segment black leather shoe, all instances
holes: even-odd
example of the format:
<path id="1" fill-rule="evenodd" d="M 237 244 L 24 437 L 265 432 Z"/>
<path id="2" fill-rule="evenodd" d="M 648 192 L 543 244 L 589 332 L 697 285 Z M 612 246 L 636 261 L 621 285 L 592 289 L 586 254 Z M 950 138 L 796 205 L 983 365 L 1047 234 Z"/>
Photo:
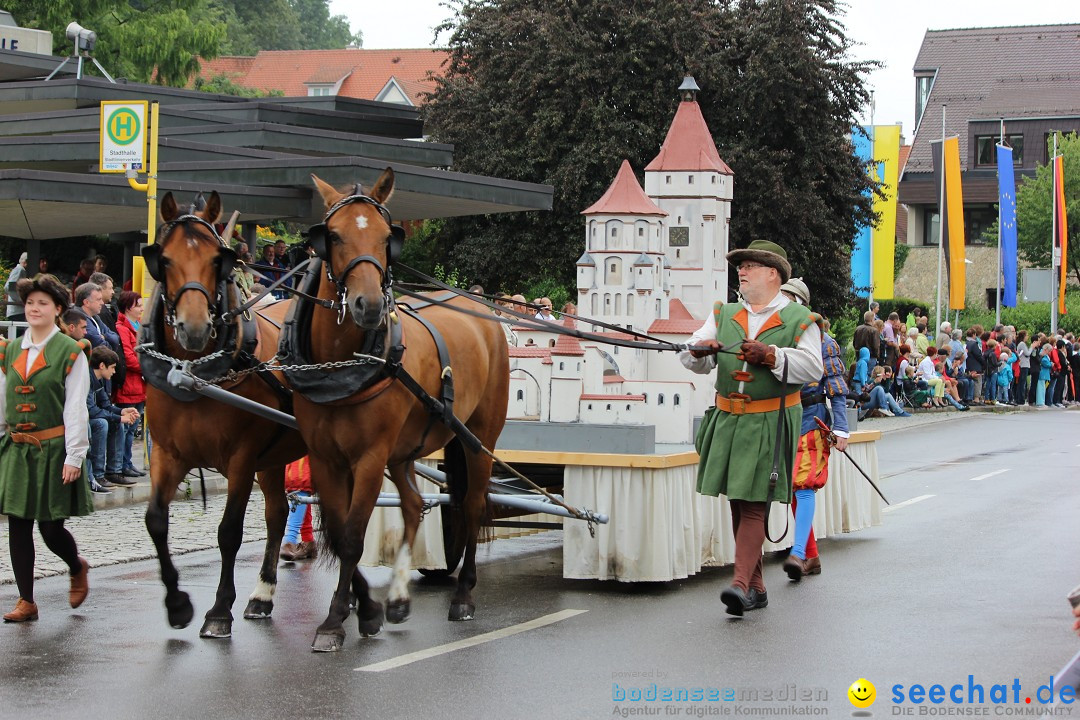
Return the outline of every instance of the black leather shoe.
<path id="1" fill-rule="evenodd" d="M 726 607 L 726 613 L 736 616 L 742 616 L 747 609 L 752 609 L 752 605 L 750 600 L 746 593 L 739 587 L 733 585 L 721 593 L 721 600 Z"/>
<path id="2" fill-rule="evenodd" d="M 137 483 L 133 480 L 127 478 L 120 474 L 108 474 L 104 475 L 107 482 L 115 486 L 131 486 Z"/>
<path id="3" fill-rule="evenodd" d="M 748 591 L 747 599 L 748 598 L 749 605 L 746 609 L 750 610 L 764 608 L 768 605 L 767 591 L 759 591 L 753 588 Z"/>
<path id="4" fill-rule="evenodd" d="M 795 582 L 799 582 L 801 578 L 806 572 L 805 562 L 800 558 L 790 553 L 783 564 L 783 569 L 791 581 Z"/>
<path id="5" fill-rule="evenodd" d="M 125 468 L 122 472 L 122 476 L 132 478 L 145 476 L 144 472 L 140 471 L 133 467 L 128 467 L 130 468 Z"/>

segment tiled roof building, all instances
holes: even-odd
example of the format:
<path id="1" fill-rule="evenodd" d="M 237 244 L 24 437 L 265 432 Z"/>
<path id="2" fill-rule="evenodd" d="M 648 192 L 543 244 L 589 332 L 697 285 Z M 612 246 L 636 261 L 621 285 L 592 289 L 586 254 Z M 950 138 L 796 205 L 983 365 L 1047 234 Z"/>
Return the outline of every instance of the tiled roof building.
<path id="1" fill-rule="evenodd" d="M 435 84 L 431 77 L 441 74 L 448 55 L 447 51 L 430 49 L 343 49 L 335 50 L 261 51 L 254 57 L 229 56 L 202 61 L 202 77 L 209 78 L 223 74 L 238 85 L 266 91 L 279 90 L 287 97 L 333 95 L 385 102 L 395 102 L 417 106 L 423 103 L 423 94 L 434 90 Z"/>
<path id="2" fill-rule="evenodd" d="M 930 143 L 942 138 L 942 106 L 946 106 L 945 135 L 959 135 L 967 242 L 977 242 L 982 232 L 996 221 L 997 184 L 995 150 L 1003 124 L 1007 141 L 1014 149 L 1017 181 L 1048 161 L 1047 139 L 1052 131 L 1080 131 L 1080 24 L 1036 26 L 927 30 L 913 69 L 916 80 L 916 131 L 899 186 L 899 201 L 908 207 L 908 243 L 916 246 L 936 242 L 938 188 L 934 178 Z"/>

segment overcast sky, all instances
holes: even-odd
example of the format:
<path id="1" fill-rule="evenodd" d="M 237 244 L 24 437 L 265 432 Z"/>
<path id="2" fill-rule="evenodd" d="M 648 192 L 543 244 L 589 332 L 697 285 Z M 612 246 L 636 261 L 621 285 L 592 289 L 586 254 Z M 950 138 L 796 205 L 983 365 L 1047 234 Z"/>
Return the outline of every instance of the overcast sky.
<path id="1" fill-rule="evenodd" d="M 910 143 L 914 128 L 914 80 L 912 68 L 926 30 L 1011 25 L 1080 23 L 1080 0 L 903 0 L 897 3 L 878 0 L 850 0 L 844 22 L 850 37 L 861 45 L 855 50 L 857 58 L 881 60 L 886 66 L 869 76 L 868 83 L 875 92 L 874 121 L 878 124 L 902 123 L 904 137 Z M 359 3 L 354 0 L 330 0 L 331 12 L 349 17 L 352 28 L 363 32 L 364 48 L 409 48 L 437 46 L 432 29 L 451 13 L 439 0 L 397 0 Z M 871 121 L 868 108 L 863 122 Z"/>

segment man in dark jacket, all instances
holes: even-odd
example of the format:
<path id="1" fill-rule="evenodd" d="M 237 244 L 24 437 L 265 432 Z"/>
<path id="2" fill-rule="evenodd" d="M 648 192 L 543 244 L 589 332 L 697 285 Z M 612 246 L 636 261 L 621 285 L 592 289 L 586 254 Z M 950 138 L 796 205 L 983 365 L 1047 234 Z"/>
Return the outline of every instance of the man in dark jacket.
<path id="1" fill-rule="evenodd" d="M 861 347 L 867 347 L 870 352 L 870 358 L 868 362 L 867 377 L 871 375 L 881 351 L 881 334 L 874 325 L 875 313 L 870 309 L 864 315 L 864 322 L 855 329 L 853 336 L 853 347 L 857 358 Z"/>
<path id="2" fill-rule="evenodd" d="M 120 423 L 131 424 L 140 416 L 135 408 L 120 408 L 112 404 L 107 387 L 108 382 L 115 372 L 119 359 L 115 352 L 103 345 L 93 348 L 90 358 L 91 381 L 87 401 L 91 445 L 88 458 L 91 466 L 91 491 L 97 493 L 107 491 L 111 485 L 134 485 L 135 481 L 122 476 L 122 467 L 116 467 L 122 460 L 122 448 L 109 448 L 115 452 L 107 452 L 109 437 L 122 437 L 118 431 Z M 106 467 L 108 459 L 114 467 Z"/>
<path id="3" fill-rule="evenodd" d="M 969 328 L 967 332 L 966 351 L 967 351 L 966 370 L 971 382 L 968 389 L 968 397 L 964 399 L 965 404 L 969 405 L 981 398 L 982 378 L 985 372 L 985 359 L 980 338 L 977 335 L 975 328 Z"/>

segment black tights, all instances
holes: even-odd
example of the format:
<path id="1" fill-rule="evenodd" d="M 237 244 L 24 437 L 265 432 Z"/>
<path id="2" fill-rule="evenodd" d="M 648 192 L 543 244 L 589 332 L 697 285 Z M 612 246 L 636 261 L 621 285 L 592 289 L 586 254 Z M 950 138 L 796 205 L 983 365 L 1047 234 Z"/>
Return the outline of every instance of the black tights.
<path id="1" fill-rule="evenodd" d="M 9 549 L 13 571 L 20 597 L 29 602 L 33 602 L 35 551 L 33 536 L 34 520 L 9 516 Z M 77 574 L 81 569 L 76 542 L 64 525 L 65 520 L 61 519 L 52 521 L 38 521 L 39 531 L 47 547 L 68 564 L 71 574 Z"/>

